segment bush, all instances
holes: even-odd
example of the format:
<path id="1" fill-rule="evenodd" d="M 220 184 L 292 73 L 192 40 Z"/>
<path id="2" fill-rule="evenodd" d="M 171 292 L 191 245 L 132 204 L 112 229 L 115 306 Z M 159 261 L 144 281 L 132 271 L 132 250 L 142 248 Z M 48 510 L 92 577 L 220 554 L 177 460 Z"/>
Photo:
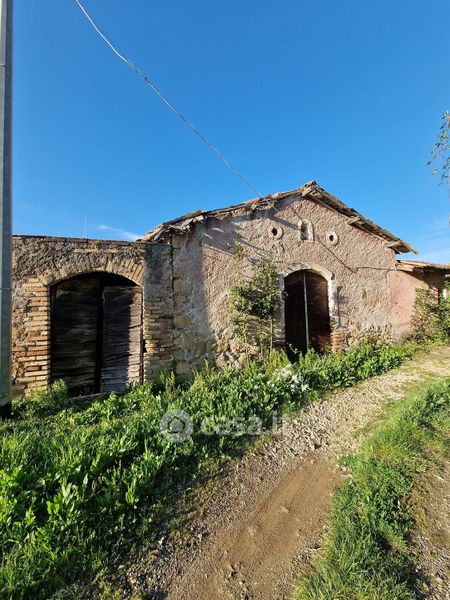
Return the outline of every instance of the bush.
<path id="1" fill-rule="evenodd" d="M 242 341 L 248 358 L 249 354 L 255 354 L 256 348 L 260 358 L 266 357 L 272 351 L 273 339 L 274 316 L 279 308 L 283 295 L 279 288 L 278 276 L 273 264 L 272 257 L 268 257 L 254 266 L 252 276 L 246 279 L 240 275 L 238 281 L 232 288 L 230 294 L 230 300 L 231 319 L 235 335 Z M 242 255 L 238 253 L 238 261 L 242 260 Z"/>
<path id="2" fill-rule="evenodd" d="M 378 348 L 365 345 L 346 353 L 318 355 L 311 352 L 291 366 L 283 354 L 271 354 L 262 365 L 251 361 L 242 371 L 206 369 L 196 374 L 190 384 L 176 385 L 172 375 L 162 376 L 158 381 L 135 386 L 122 396 L 114 394 L 80 405 L 69 401 L 63 384 L 56 384 L 46 393 L 40 392 L 27 404 L 22 402 L 11 421 L 0 424 L 0 549 L 3 557 L 0 569 L 0 588 L 7 598 L 45 598 L 84 575 L 91 575 L 105 566 L 107 560 L 136 544 L 151 543 L 161 534 L 160 525 L 164 517 L 168 518 L 181 490 L 193 485 L 208 473 L 208 469 L 240 451 L 252 437 L 244 434 L 249 425 L 253 432 L 272 427 L 273 412 L 298 409 L 320 392 L 350 385 L 367 377 L 387 371 L 411 356 L 412 347 L 394 345 Z M 188 412 L 193 422 L 193 434 L 182 443 L 175 444 L 161 435 L 160 424 L 164 415 L 173 409 Z M 210 435 L 215 429 L 228 429 L 231 435 Z"/>
<path id="3" fill-rule="evenodd" d="M 417 289 L 416 293 L 416 297 L 413 317 L 412 322 L 412 338 L 416 341 L 422 343 L 429 343 L 446 344 L 450 343 L 450 285 L 448 283 L 444 292 L 438 296 L 430 290 Z"/>

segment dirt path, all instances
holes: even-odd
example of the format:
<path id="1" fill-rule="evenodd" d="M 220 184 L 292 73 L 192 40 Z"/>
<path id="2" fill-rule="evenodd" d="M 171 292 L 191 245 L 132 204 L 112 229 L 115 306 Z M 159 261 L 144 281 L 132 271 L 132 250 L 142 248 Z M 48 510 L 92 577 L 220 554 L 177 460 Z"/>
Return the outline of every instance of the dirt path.
<path id="1" fill-rule="evenodd" d="M 450 375 L 450 348 L 430 351 L 392 372 L 369 380 L 354 388 L 336 393 L 324 400 L 313 403 L 294 419 L 283 426 L 281 433 L 259 450 L 229 465 L 225 474 L 219 481 L 206 486 L 198 496 L 198 514 L 190 529 L 190 535 L 175 543 L 162 541 L 159 549 L 128 570 L 127 579 L 132 592 L 139 596 L 177 600 L 229 598 L 279 600 L 292 597 L 293 584 L 300 573 L 305 572 L 319 549 L 323 538 L 331 493 L 345 476 L 345 470 L 338 467 L 338 456 L 356 451 L 364 429 L 377 418 L 387 402 L 400 398 L 417 382 Z"/>
<path id="2" fill-rule="evenodd" d="M 299 550 L 310 547 L 314 544 L 321 521 L 318 517 L 325 513 L 328 506 L 330 494 L 341 477 L 326 460 L 315 461 L 310 458 L 303 466 L 288 474 L 270 494 L 259 502 L 255 508 L 235 525 L 222 531 L 207 554 L 199 558 L 199 564 L 193 566 L 193 573 L 189 569 L 170 593 L 168 598 L 185 598 L 187 589 L 191 598 L 215 598 L 238 597 L 266 598 L 268 590 L 276 590 L 285 573 L 279 568 L 289 563 Z"/>

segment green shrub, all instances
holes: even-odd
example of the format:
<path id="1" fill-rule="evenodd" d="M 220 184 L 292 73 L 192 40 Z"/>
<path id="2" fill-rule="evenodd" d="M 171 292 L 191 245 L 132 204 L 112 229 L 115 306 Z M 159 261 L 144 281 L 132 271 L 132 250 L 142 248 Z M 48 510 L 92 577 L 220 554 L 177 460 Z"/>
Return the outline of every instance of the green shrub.
<path id="1" fill-rule="evenodd" d="M 114 394 L 80 405 L 69 400 L 63 384 L 55 384 L 47 393 L 39 392 L 28 404 L 21 402 L 12 421 L 0 423 L 0 550 L 3 558 L 0 569 L 0 588 L 6 598 L 45 598 L 83 575 L 91 575 L 105 566 L 107 560 L 137 544 L 154 542 L 163 517 L 169 517 L 181 490 L 201 480 L 212 466 L 241 450 L 252 436 L 244 435 L 242 423 L 252 424 L 253 431 L 272 427 L 273 412 L 298 409 L 320 392 L 350 385 L 367 377 L 384 372 L 411 356 L 412 348 L 393 345 L 375 349 L 366 345 L 346 353 L 318 355 L 311 352 L 291 366 L 282 354 L 273 353 L 261 364 L 250 362 L 242 371 L 206 369 L 196 374 L 190 384 L 176 385 L 172 374 L 164 374 L 155 382 L 135 386 L 122 396 Z M 175 409 L 185 410 L 192 417 L 194 434 L 182 443 L 174 444 L 161 435 L 160 422 L 166 412 Z M 202 432 L 201 427 L 206 418 L 208 432 L 228 427 L 233 435 L 217 436 Z"/>
<path id="2" fill-rule="evenodd" d="M 239 274 L 238 280 L 232 288 L 230 294 L 230 301 L 231 319 L 236 336 L 242 341 L 247 355 L 255 353 L 255 348 L 260 358 L 266 357 L 272 351 L 274 319 L 275 313 L 279 309 L 283 295 L 279 288 L 278 275 L 273 264 L 272 258 L 270 255 L 254 266 L 251 278 L 244 278 Z M 239 252 L 236 257 L 239 265 L 238 272 L 241 268 L 240 262 L 243 257 Z"/>
<path id="3" fill-rule="evenodd" d="M 36 416 L 58 412 L 72 405 L 72 403 L 69 397 L 66 384 L 62 381 L 56 381 L 47 389 L 38 389 L 33 391 L 30 398 L 24 399 L 25 398 L 16 399 L 14 405 L 14 412 L 16 416 L 20 414 L 26 414 L 29 416 Z"/>
<path id="4" fill-rule="evenodd" d="M 430 290 L 417 289 L 412 324 L 412 337 L 415 341 L 441 344 L 446 344 L 450 343 L 450 284 L 446 285 L 445 292 L 437 295 Z"/>

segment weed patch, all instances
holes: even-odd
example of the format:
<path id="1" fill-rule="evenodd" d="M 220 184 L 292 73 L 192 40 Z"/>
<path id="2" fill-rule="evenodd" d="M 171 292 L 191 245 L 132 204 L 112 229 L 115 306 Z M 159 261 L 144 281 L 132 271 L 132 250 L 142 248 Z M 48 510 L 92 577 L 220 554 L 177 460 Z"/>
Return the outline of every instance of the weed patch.
<path id="1" fill-rule="evenodd" d="M 271 426 L 273 412 L 297 410 L 323 391 L 350 386 L 368 377 L 385 372 L 412 356 L 415 346 L 393 345 L 379 348 L 363 345 L 346 353 L 318 355 L 311 352 L 291 365 L 282 354 L 272 354 L 263 364 L 249 363 L 244 370 L 205 370 L 196 374 L 189 384 L 176 385 L 172 376 L 163 376 L 154 382 L 136 386 L 123 395 L 112 394 L 80 405 L 69 400 L 64 385 L 56 384 L 46 393 L 39 393 L 33 399 L 15 404 L 13 420 L 0 423 L 0 546 L 2 557 L 0 568 L 0 589 L 5 598 L 46 598 L 84 576 L 90 577 L 103 571 L 112 560 L 134 546 L 154 542 L 163 517 L 167 517 L 183 490 L 201 480 L 211 467 L 242 451 L 252 438 L 239 432 L 234 435 L 206 435 L 201 426 L 205 419 L 217 424 L 224 420 L 246 421 L 257 418 L 263 429 Z M 169 411 L 186 411 L 192 420 L 193 432 L 183 443 L 172 443 L 160 433 L 161 418 Z M 386 530 L 394 541 L 396 529 L 386 521 Z"/>

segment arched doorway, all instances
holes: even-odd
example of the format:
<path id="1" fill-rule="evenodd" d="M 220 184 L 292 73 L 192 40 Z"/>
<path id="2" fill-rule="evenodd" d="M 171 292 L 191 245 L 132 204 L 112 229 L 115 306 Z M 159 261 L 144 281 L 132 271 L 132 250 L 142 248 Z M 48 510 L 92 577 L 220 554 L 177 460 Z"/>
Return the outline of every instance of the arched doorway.
<path id="1" fill-rule="evenodd" d="M 126 278 L 106 273 L 91 273 L 64 280 L 51 287 L 51 380 L 64 379 L 72 396 L 117 390 L 122 391 L 128 382 L 138 382 L 142 380 L 142 288 Z"/>
<path id="2" fill-rule="evenodd" d="M 285 336 L 288 355 L 293 359 L 299 353 L 305 353 L 309 347 L 319 351 L 330 345 L 331 341 L 330 330 L 330 322 L 328 300 L 328 282 L 324 277 L 310 270 L 301 270 L 290 274 L 285 279 Z"/>

